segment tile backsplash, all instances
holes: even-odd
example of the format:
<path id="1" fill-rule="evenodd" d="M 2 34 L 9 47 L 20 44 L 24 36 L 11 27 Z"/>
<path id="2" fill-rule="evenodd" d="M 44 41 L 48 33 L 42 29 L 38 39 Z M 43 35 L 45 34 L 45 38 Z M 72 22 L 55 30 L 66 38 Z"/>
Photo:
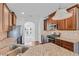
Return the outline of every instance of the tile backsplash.
<path id="1" fill-rule="evenodd" d="M 59 36 L 63 38 L 74 39 L 79 39 L 79 31 L 59 31 L 55 30 L 57 31 L 45 31 L 44 30 L 43 35 L 51 34 L 55 32 L 57 33 L 61 33 L 61 36 Z"/>
<path id="2" fill-rule="evenodd" d="M 62 31 L 61 33 L 61 37 L 67 38 L 70 39 L 79 39 L 79 31 Z"/>

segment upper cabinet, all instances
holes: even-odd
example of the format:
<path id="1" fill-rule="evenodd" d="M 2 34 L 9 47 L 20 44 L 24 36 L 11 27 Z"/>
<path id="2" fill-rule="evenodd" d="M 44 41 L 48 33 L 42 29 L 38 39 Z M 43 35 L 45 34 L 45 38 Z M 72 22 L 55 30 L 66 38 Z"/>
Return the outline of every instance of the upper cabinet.
<path id="1" fill-rule="evenodd" d="M 75 6 L 72 6 L 66 10 L 71 13 L 72 13 L 72 17 L 68 18 L 63 20 L 64 19 L 60 20 L 55 20 L 51 18 L 53 17 L 55 13 L 51 14 L 52 16 L 48 18 L 48 20 L 47 24 L 56 24 L 57 28 L 57 30 L 79 30 L 79 6 L 77 5 L 73 5 Z"/>
<path id="2" fill-rule="evenodd" d="M 69 30 L 76 30 L 77 29 L 76 25 L 77 27 L 77 14 L 76 16 L 77 12 L 76 14 L 78 8 L 76 7 L 70 9 L 68 10 L 71 14 L 72 12 L 72 17 L 71 17 L 67 19 L 66 20 L 66 29 Z"/>
<path id="3" fill-rule="evenodd" d="M 12 23 L 15 27 L 16 23 L 16 15 L 13 11 L 12 13 Z"/>
<path id="4" fill-rule="evenodd" d="M 58 30 L 62 30 L 66 29 L 66 25 L 65 20 L 58 20 L 57 23 L 57 28 Z"/>
<path id="5" fill-rule="evenodd" d="M 13 23 L 12 25 L 12 14 L 13 13 L 9 12 L 9 27 L 12 27 Z"/>
<path id="6" fill-rule="evenodd" d="M 0 32 L 4 31 L 3 30 L 2 21 L 3 23 L 2 18 L 3 20 L 2 14 L 3 16 L 3 7 L 2 9 L 3 6 L 0 2 Z"/>
<path id="7" fill-rule="evenodd" d="M 8 31 L 9 27 L 9 12 L 10 12 L 6 4 L 3 4 L 3 31 Z"/>
<path id="8" fill-rule="evenodd" d="M 5 32 L 9 31 L 10 28 L 14 25 L 16 25 L 16 17 L 13 15 L 16 13 L 11 12 L 11 11 L 5 3 L 0 3 L 0 32 Z"/>

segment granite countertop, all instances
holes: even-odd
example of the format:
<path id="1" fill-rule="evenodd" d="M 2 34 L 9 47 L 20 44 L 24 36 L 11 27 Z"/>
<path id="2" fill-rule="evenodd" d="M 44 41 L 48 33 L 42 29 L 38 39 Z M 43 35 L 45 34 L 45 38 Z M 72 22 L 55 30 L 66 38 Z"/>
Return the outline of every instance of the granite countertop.
<path id="1" fill-rule="evenodd" d="M 12 44 L 16 44 L 16 40 L 13 38 L 7 38 L 1 41 L 0 42 L 0 49 L 4 48 L 11 45 Z"/>
<path id="2" fill-rule="evenodd" d="M 30 47 L 27 51 L 22 54 L 24 56 L 78 56 L 78 54 L 76 54 L 66 49 L 56 45 L 52 43 L 47 43 L 45 44 L 41 44 L 36 46 Z"/>
<path id="3" fill-rule="evenodd" d="M 56 39 L 60 39 L 65 41 L 72 42 L 72 43 L 78 43 L 79 42 L 78 33 L 79 33 L 79 31 L 78 32 L 76 32 L 77 34 L 76 35 L 73 35 L 69 37 L 69 36 L 68 37 L 67 36 L 66 37 L 64 36 L 65 37 L 61 36 Z M 64 33 L 65 32 L 67 34 L 66 31 L 44 31 L 42 34 L 42 35 L 45 35 L 45 36 L 49 34 L 52 34 L 53 32 L 60 32 L 61 33 L 61 32 Z M 73 33 L 72 33 L 73 31 L 70 32 L 72 35 Z M 73 38 L 72 36 L 74 36 Z M 69 33 L 69 32 L 68 32 Z M 77 37 L 77 38 L 76 38 Z"/>

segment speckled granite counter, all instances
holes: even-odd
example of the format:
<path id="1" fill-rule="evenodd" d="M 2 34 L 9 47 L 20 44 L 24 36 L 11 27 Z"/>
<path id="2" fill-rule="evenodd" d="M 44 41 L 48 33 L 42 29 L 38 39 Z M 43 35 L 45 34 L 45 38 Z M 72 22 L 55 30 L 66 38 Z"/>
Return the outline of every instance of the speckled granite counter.
<path id="1" fill-rule="evenodd" d="M 48 44 L 43 44 L 42 46 L 42 44 L 37 46 L 31 47 L 24 53 L 21 55 L 26 56 L 76 56 L 78 55 L 74 53 L 61 47 L 56 45 L 52 43 L 46 43 Z"/>
<path id="2" fill-rule="evenodd" d="M 4 48 L 11 45 L 12 44 L 16 44 L 16 40 L 13 38 L 7 38 L 5 39 L 0 41 L 0 49 Z"/>
<path id="3" fill-rule="evenodd" d="M 56 33 L 61 33 L 60 38 L 56 38 L 59 39 L 70 42 L 75 43 L 79 42 L 79 31 L 60 31 L 56 30 L 54 31 L 46 31 L 42 32 L 42 35 L 46 35 L 45 36 L 49 34 L 51 34 L 55 32 Z"/>

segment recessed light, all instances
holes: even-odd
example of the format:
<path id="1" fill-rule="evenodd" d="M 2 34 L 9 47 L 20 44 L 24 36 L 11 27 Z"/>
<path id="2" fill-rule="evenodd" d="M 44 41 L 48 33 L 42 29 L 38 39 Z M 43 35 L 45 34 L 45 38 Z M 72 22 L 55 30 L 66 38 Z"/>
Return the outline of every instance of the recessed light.
<path id="1" fill-rule="evenodd" d="M 22 15 L 24 15 L 24 12 L 21 12 Z"/>

